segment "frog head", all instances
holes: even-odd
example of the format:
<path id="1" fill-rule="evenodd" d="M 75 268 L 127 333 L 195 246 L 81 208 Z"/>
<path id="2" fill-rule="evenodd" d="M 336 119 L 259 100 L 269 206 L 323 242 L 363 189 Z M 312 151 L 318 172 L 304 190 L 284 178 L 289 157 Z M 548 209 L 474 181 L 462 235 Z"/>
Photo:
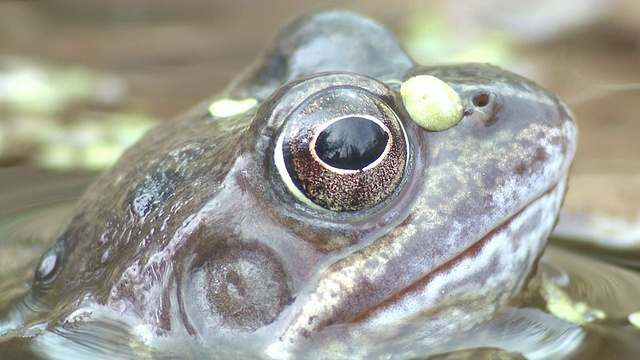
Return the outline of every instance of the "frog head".
<path id="1" fill-rule="evenodd" d="M 566 187 L 567 173 L 576 147 L 576 126 L 570 112 L 554 94 L 513 73 L 485 64 L 424 66 L 413 63 L 386 29 L 371 20 L 350 13 L 331 11 L 303 17 L 284 29 L 264 56 L 222 95 L 149 132 L 88 189 L 66 231 L 40 261 L 26 307 L 17 310 L 25 324 L 44 323 L 57 330 L 75 324 L 65 335 L 77 339 L 84 323 L 116 319 L 126 333 L 142 335 L 151 345 L 184 350 L 175 344 L 194 344 L 217 353 L 289 358 L 313 353 L 330 359 L 333 355 L 425 354 L 431 348 L 487 319 L 521 290 L 541 254 L 558 214 Z M 454 94 L 459 110 L 445 130 L 425 126 L 431 110 L 412 112 L 416 92 L 431 93 L 420 86 L 403 95 L 402 85 L 425 76 L 437 78 Z M 218 111 L 223 100 L 239 106 L 230 111 Z"/>

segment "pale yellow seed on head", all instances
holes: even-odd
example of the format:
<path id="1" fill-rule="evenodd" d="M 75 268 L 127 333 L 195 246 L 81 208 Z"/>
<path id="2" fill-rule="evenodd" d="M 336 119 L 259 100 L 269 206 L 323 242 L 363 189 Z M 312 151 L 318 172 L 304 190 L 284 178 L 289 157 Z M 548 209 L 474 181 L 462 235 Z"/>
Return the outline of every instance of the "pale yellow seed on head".
<path id="1" fill-rule="evenodd" d="M 636 312 L 635 312 L 628 315 L 628 319 L 631 324 L 637 328 L 639 328 L 640 330 L 640 311 Z"/>
<path id="2" fill-rule="evenodd" d="M 251 98 L 244 99 L 238 100 L 224 98 L 214 101 L 209 107 L 209 112 L 212 116 L 217 117 L 228 117 L 240 114 L 254 107 L 257 103 L 257 99 Z"/>
<path id="3" fill-rule="evenodd" d="M 421 75 L 410 78 L 401 85 L 401 95 L 405 106 L 412 119 L 420 126 L 425 129 L 435 131 L 445 130 L 455 125 L 462 119 L 464 112 L 461 98 L 454 89 L 444 82 L 435 77 L 427 75 Z"/>

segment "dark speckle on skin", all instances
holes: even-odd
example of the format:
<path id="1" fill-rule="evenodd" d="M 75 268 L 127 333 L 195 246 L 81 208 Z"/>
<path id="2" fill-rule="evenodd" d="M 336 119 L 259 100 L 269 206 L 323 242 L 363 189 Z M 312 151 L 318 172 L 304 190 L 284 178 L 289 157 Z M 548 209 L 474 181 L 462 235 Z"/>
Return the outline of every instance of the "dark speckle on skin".
<path id="1" fill-rule="evenodd" d="M 138 186 L 131 190 L 130 201 L 130 206 L 132 213 L 140 218 L 144 218 L 149 212 L 163 202 L 174 193 L 176 185 L 182 182 L 179 173 L 171 171 L 154 174 L 147 178 Z"/>
<path id="2" fill-rule="evenodd" d="M 541 148 L 537 148 L 539 149 L 536 149 L 535 158 L 536 161 L 543 162 L 547 160 L 548 158 L 547 154 L 545 150 Z"/>

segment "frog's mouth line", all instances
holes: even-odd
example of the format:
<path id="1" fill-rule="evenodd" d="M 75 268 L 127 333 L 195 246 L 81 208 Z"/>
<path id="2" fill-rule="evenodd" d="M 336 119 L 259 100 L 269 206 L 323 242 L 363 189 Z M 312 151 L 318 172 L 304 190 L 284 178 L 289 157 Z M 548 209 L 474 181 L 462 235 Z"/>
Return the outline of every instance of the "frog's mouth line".
<path id="1" fill-rule="evenodd" d="M 487 233 L 462 252 L 430 271 L 430 272 L 388 298 L 359 314 L 347 321 L 349 323 L 367 322 L 377 317 L 378 314 L 386 310 L 391 309 L 402 303 L 404 299 L 411 298 L 414 294 L 423 292 L 437 276 L 444 275 L 453 270 L 464 261 L 470 259 L 478 257 L 481 253 L 491 242 L 507 232 L 509 228 L 517 218 L 524 216 L 524 213 L 533 206 L 543 206 L 547 203 L 552 204 L 560 191 L 564 192 L 566 185 L 566 177 L 563 177 L 546 190 L 500 224 Z M 544 241 L 557 221 L 557 214 L 554 220 L 547 229 L 541 230 L 540 234 L 547 234 L 541 239 L 542 245 L 530 244 L 532 246 L 544 246 Z M 415 311 L 404 314 L 404 317 L 420 313 L 422 315 L 424 309 L 418 309 Z M 533 257 L 527 261 L 534 262 Z M 442 294 L 444 297 L 445 288 L 443 288 Z M 524 281 L 518 281 L 518 283 L 524 283 Z"/>
<path id="2" fill-rule="evenodd" d="M 502 232 L 512 224 L 515 219 L 523 215 L 524 212 L 531 207 L 545 200 L 549 196 L 558 191 L 562 179 L 556 182 L 544 192 L 525 205 L 518 211 L 512 215 L 496 227 L 491 230 L 468 248 L 457 256 L 451 259 L 435 269 L 419 281 L 429 281 L 435 274 L 448 271 L 456 265 L 463 259 L 467 258 L 474 257 L 497 235 Z M 550 233 L 552 229 L 548 229 L 549 233 Z"/>

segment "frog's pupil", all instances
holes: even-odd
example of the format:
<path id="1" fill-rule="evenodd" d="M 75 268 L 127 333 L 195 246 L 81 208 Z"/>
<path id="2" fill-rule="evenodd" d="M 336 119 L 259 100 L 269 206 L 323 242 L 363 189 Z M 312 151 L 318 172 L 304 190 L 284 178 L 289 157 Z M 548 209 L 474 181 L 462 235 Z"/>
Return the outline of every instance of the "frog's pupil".
<path id="1" fill-rule="evenodd" d="M 379 125 L 372 121 L 364 118 L 356 117 L 350 117 L 337 121 L 330 125 L 319 134 L 315 146 L 315 151 L 319 158 L 327 164 L 334 167 L 342 169 L 355 170 L 364 168 L 379 158 L 386 148 L 388 140 L 388 134 Z"/>

